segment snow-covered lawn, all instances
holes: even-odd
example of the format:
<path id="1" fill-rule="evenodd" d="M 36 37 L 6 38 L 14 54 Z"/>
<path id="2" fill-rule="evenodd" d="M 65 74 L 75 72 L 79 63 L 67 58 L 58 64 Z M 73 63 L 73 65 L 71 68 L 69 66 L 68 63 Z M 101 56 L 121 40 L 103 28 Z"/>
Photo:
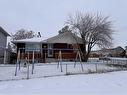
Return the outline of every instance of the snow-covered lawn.
<path id="1" fill-rule="evenodd" d="M 1 81 L 0 84 L 0 95 L 37 95 L 127 95 L 127 71 L 118 71 L 120 72 L 115 72 L 102 74 L 98 74 L 80 75 L 60 76 L 54 77 L 38 78 L 26 80 L 10 81 Z"/>
<path id="2" fill-rule="evenodd" d="M 33 67 L 30 65 L 29 76 L 29 78 L 38 78 L 42 77 L 57 76 L 62 76 L 68 74 L 74 74 L 89 73 L 96 72 L 97 69 L 99 71 L 104 70 L 108 70 L 117 69 L 119 68 L 111 67 L 110 67 L 104 64 L 99 62 L 97 63 L 83 63 L 83 70 L 82 72 L 81 64 L 79 63 L 77 63 L 75 69 L 74 66 L 74 62 L 63 62 L 62 69 L 63 72 L 61 72 L 61 67 L 60 65 L 58 69 L 57 67 L 57 63 L 43 64 L 44 63 L 36 64 L 35 65 L 34 72 L 35 73 L 31 74 L 32 72 L 31 68 Z M 0 81 L 13 80 L 22 79 L 26 79 L 27 77 L 27 68 L 21 67 L 21 69 L 17 71 L 17 76 L 15 76 L 15 65 L 0 65 Z M 67 67 L 66 69 L 66 65 L 67 63 Z"/>

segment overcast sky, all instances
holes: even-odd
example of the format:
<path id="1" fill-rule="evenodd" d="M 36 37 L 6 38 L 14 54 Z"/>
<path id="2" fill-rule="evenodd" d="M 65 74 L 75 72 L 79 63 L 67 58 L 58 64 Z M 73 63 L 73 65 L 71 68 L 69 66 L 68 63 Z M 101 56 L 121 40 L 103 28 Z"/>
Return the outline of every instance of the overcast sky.
<path id="1" fill-rule="evenodd" d="M 77 11 L 80 11 L 84 13 L 88 13 L 86 12 L 93 13 L 100 12 L 105 16 L 111 16 L 110 20 L 111 19 L 113 21 L 114 25 L 115 33 L 113 37 L 114 37 L 114 46 L 123 46 L 123 47 L 127 45 L 127 0 L 0 0 L 0 26 L 1 26 L 9 33 L 14 33 L 18 30 L 22 28 L 30 30 L 32 30 L 35 32 L 41 32 L 42 36 L 45 37 L 50 37 L 56 35 L 60 29 L 64 26 L 65 22 L 68 17 L 69 14 L 73 14 Z"/>

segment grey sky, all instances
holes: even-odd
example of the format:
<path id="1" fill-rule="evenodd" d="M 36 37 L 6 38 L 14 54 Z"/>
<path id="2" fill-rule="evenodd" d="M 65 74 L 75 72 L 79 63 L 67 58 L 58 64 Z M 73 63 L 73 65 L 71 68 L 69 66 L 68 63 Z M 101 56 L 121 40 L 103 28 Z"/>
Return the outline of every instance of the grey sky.
<path id="1" fill-rule="evenodd" d="M 127 0 L 0 0 L 0 26 L 1 26 L 10 33 L 13 33 L 22 28 L 29 29 L 27 30 L 32 30 L 36 32 L 41 32 L 42 36 L 45 37 L 49 37 L 57 34 L 58 30 L 59 30 L 63 27 L 66 20 L 69 14 L 73 14 L 77 11 L 88 12 L 93 13 L 100 12 L 104 15 L 107 16 L 107 15 L 111 16 L 110 20 L 114 21 L 114 28 L 116 31 L 114 35 L 114 45 L 117 46 L 123 46 L 127 45 L 127 36 L 126 38 L 127 32 L 127 20 L 126 22 L 127 14 L 126 10 L 127 8 Z"/>

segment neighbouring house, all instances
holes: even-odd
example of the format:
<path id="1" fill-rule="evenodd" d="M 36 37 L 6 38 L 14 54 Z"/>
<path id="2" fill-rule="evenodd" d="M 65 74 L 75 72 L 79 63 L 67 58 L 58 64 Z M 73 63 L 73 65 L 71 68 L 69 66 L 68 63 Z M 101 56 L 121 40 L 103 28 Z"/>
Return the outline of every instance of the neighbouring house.
<path id="1" fill-rule="evenodd" d="M 127 59 L 127 46 L 125 46 L 125 56 Z"/>
<path id="2" fill-rule="evenodd" d="M 93 57 L 125 57 L 125 51 L 122 47 L 118 46 L 118 47 L 110 49 L 101 49 L 103 50 L 92 51 L 90 56 Z"/>
<path id="3" fill-rule="evenodd" d="M 11 36 L 1 27 L 0 28 L 0 63 L 4 63 L 4 60 L 6 52 L 7 38 L 7 36 Z"/>
<path id="4" fill-rule="evenodd" d="M 25 59 L 27 56 L 32 62 L 33 56 L 34 54 L 34 60 L 37 62 L 48 62 L 57 61 L 58 59 L 58 57 L 61 50 L 62 56 L 62 60 L 68 60 L 70 61 L 75 60 L 77 51 L 76 52 L 77 47 L 77 43 L 79 44 L 78 47 L 79 45 L 82 51 L 83 47 L 83 43 L 81 38 L 77 36 L 70 32 L 62 32 L 55 36 L 47 39 L 42 38 L 44 37 L 37 38 L 25 39 L 12 41 L 12 43 L 14 43 L 17 47 L 17 53 L 18 53 L 20 49 L 20 59 Z M 29 55 L 28 53 L 29 51 Z"/>

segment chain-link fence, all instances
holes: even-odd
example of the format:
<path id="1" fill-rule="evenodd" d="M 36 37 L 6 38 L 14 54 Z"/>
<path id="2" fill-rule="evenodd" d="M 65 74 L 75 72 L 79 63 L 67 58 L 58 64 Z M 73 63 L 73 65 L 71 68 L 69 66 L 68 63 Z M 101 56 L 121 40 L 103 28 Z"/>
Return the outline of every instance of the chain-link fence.
<path id="1" fill-rule="evenodd" d="M 115 71 L 127 70 L 126 63 L 124 66 L 122 65 L 117 66 L 115 65 L 110 64 L 110 62 L 100 60 L 96 61 L 96 62 L 92 60 L 93 61 L 85 62 L 66 62 L 60 61 L 62 62 L 42 63 L 35 63 L 34 65 L 34 69 L 32 64 L 28 64 L 24 65 L 25 64 L 20 64 L 20 68 L 18 65 L 17 67 L 17 72 L 16 69 L 16 65 L 0 65 L 0 77 L 1 75 L 0 79 L 1 81 L 4 80 L 13 80 L 22 79 L 39 78 L 45 77 L 62 76 L 69 75 L 86 74 L 99 73 L 103 73 Z M 15 76 L 15 72 L 16 70 L 16 74 Z"/>
<path id="2" fill-rule="evenodd" d="M 79 51 L 78 50 L 68 49 L 51 49 L 35 50 L 31 49 L 33 50 L 24 50 L 18 51 L 17 56 L 17 58 L 13 58 L 13 59 L 17 59 L 17 62 L 14 62 L 17 64 L 7 65 L 0 65 L 0 76 L 1 76 L 0 80 L 6 80 L 25 79 L 34 78 L 45 77 L 59 76 L 68 75 L 84 74 L 99 73 L 104 73 L 114 71 L 126 70 L 127 68 L 127 59 L 125 58 L 89 58 L 88 62 L 82 62 L 81 56 Z M 6 49 L 3 49 L 4 53 L 4 55 L 8 55 Z M 4 58 L 4 62 L 7 62 L 7 56 L 5 61 L 5 59 Z M 56 61 L 54 61 L 50 59 L 54 59 Z M 40 62 L 44 62 L 45 63 L 38 63 Z M 37 61 L 40 60 L 41 60 L 42 58 L 42 61 Z"/>

